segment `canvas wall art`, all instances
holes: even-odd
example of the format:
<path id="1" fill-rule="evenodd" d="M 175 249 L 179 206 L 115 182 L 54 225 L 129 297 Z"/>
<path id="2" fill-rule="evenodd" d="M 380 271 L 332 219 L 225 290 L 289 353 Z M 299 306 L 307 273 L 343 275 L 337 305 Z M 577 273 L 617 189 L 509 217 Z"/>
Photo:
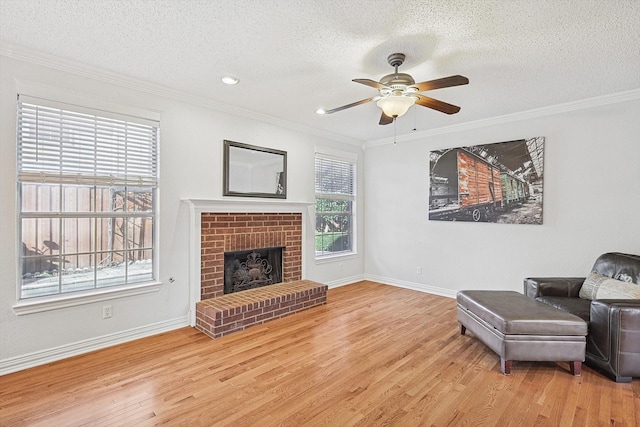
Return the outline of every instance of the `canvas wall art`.
<path id="1" fill-rule="evenodd" d="M 543 212 L 543 195 L 544 137 L 536 137 L 527 139 L 439 150 L 430 152 L 430 174 L 429 219 L 441 221 L 463 221 L 520 224 L 542 224 Z"/>

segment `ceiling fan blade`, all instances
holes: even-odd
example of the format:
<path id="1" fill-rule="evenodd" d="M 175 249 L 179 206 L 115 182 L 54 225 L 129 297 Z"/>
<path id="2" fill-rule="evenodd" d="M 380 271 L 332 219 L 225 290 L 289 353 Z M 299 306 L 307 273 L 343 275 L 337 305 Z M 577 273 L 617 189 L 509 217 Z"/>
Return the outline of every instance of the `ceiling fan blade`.
<path id="1" fill-rule="evenodd" d="M 438 100 L 421 95 L 415 95 L 418 99 L 416 100 L 416 104 L 430 108 L 448 114 L 454 114 L 460 111 L 460 107 Z"/>
<path id="2" fill-rule="evenodd" d="M 437 89 L 468 84 L 469 82 L 468 78 L 460 75 L 451 76 L 439 79 L 427 81 L 415 84 L 411 86 L 417 88 L 417 91 L 420 92 Z"/>
<path id="3" fill-rule="evenodd" d="M 383 112 L 382 112 L 379 124 L 382 125 L 386 125 L 392 123 L 394 119 L 393 118 L 388 116 Z"/>
<path id="4" fill-rule="evenodd" d="M 324 114 L 331 114 L 340 111 L 363 104 L 370 102 L 377 98 L 379 96 L 376 96 L 365 99 L 349 104 L 334 108 L 334 109 L 324 111 Z"/>
<path id="5" fill-rule="evenodd" d="M 383 89 L 388 87 L 378 82 L 368 79 L 354 79 L 351 81 L 355 82 L 369 86 L 378 89 Z"/>

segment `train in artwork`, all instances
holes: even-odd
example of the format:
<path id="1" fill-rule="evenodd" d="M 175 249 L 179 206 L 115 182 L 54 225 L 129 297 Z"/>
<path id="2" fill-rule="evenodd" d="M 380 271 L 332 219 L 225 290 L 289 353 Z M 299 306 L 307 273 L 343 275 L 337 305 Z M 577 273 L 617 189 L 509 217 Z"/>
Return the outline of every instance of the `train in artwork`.
<path id="1" fill-rule="evenodd" d="M 539 141 L 525 140 L 471 147 L 463 147 L 437 151 L 431 154 L 429 209 L 429 220 L 489 222 L 541 223 L 542 195 L 542 153 L 544 138 L 536 138 Z M 514 213 L 519 207 L 519 213 Z"/>

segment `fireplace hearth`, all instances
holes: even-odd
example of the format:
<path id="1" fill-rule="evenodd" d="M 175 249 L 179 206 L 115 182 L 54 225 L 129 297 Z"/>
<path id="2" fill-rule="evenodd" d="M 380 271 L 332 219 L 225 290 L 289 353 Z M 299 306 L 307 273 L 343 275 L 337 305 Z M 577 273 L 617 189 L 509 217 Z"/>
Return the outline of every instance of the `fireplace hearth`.
<path id="1" fill-rule="evenodd" d="M 282 282 L 282 257 L 283 247 L 274 247 L 270 248 L 264 248 L 241 251 L 224 252 L 224 294 L 232 293 L 266 286 Z"/>

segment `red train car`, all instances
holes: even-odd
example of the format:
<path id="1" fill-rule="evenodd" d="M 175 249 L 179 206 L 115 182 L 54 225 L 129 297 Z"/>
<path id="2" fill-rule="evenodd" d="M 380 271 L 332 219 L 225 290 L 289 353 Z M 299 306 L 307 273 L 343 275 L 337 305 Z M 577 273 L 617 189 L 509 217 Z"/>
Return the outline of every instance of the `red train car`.
<path id="1" fill-rule="evenodd" d="M 439 220 L 460 220 L 473 221 L 488 220 L 496 211 L 503 211 L 515 204 L 520 204 L 527 199 L 529 192 L 529 187 L 526 182 L 504 171 L 480 157 L 461 148 L 456 148 L 443 153 L 432 165 L 430 176 L 429 218 Z"/>

